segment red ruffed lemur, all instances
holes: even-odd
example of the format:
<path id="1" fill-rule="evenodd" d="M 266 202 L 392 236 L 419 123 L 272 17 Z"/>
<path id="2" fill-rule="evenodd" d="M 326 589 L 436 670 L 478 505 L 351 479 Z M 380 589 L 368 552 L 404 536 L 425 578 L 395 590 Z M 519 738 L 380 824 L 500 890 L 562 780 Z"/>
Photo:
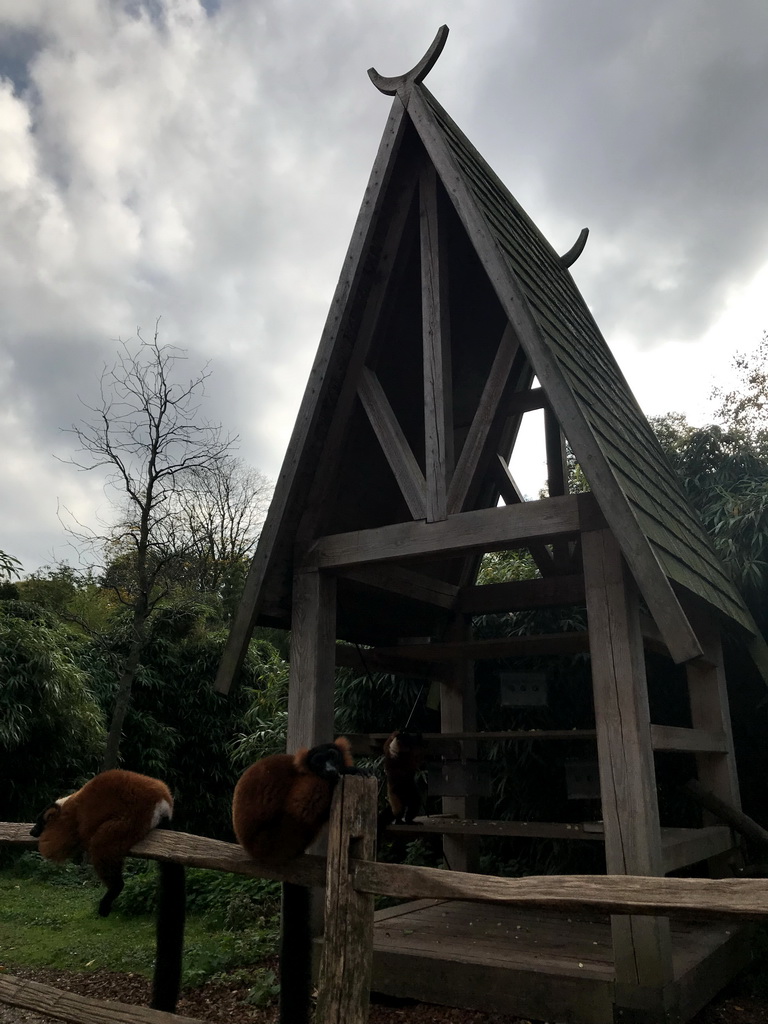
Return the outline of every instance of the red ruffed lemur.
<path id="1" fill-rule="evenodd" d="M 387 786 L 387 798 L 391 812 L 391 817 L 385 824 L 402 822 L 411 825 L 422 806 L 422 799 L 416 780 L 416 776 L 424 757 L 425 747 L 421 734 L 395 730 L 383 743 L 384 767 Z"/>
<path id="2" fill-rule="evenodd" d="M 251 765 L 239 780 L 234 791 L 232 813 L 234 831 L 240 845 L 256 860 L 265 865 L 277 867 L 299 857 L 316 837 L 329 818 L 333 794 L 340 777 L 345 774 L 366 774 L 354 767 L 349 742 L 342 736 L 333 742 L 299 750 L 295 755 L 283 754 L 270 755 Z M 280 998 L 279 1019 L 282 1024 L 307 1024 L 310 1018 L 311 968 L 311 948 L 309 890 L 297 884 L 284 882 L 280 955 Z"/>
<path id="3" fill-rule="evenodd" d="M 277 754 L 265 757 L 248 768 L 235 787 L 232 811 L 234 831 L 240 845 L 255 859 L 267 865 L 282 865 L 303 853 L 329 818 L 332 796 L 340 775 L 361 773 L 353 764 L 349 742 L 342 736 L 334 742 L 300 750 L 295 755 Z"/>
<path id="4" fill-rule="evenodd" d="M 123 888 L 123 863 L 130 849 L 156 827 L 167 826 L 173 811 L 173 798 L 167 785 L 158 779 L 125 770 L 115 769 L 99 773 L 74 794 L 57 799 L 42 811 L 29 834 L 38 839 L 38 849 L 43 858 L 60 863 L 82 852 L 86 853 L 96 873 L 108 888 L 98 906 L 99 916 L 106 917 Z M 152 1001 L 152 1008 L 173 1011 L 179 992 L 185 908 L 184 869 L 180 864 L 162 862 L 160 866 L 160 887 L 157 926 L 157 953 Z"/>
<path id="5" fill-rule="evenodd" d="M 85 850 L 97 875 L 107 885 L 107 891 L 100 902 L 98 911 L 100 916 L 107 916 L 124 885 L 122 871 L 124 859 L 131 847 L 162 821 L 172 817 L 173 798 L 166 784 L 154 778 L 115 768 L 94 777 L 75 793 L 55 800 L 40 814 L 30 834 L 39 838 L 38 849 L 44 858 L 60 863 Z"/>

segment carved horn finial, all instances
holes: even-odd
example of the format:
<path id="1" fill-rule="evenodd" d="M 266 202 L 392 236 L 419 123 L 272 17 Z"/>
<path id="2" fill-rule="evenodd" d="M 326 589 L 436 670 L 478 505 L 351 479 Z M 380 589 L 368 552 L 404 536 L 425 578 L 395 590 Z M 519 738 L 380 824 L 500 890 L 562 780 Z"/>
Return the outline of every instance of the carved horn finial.
<path id="1" fill-rule="evenodd" d="M 403 75 L 392 77 L 385 77 L 381 75 L 373 68 L 368 69 L 368 75 L 374 85 L 383 93 L 387 95 L 395 95 L 401 87 L 413 83 L 420 83 L 433 67 L 440 55 L 446 42 L 449 30 L 447 26 L 443 24 L 439 29 L 430 47 L 422 59 L 409 71 Z"/>
<path id="2" fill-rule="evenodd" d="M 560 260 L 562 265 L 567 268 L 574 264 L 583 251 L 586 244 L 589 232 L 589 228 L 583 228 L 574 244 L 567 252 L 560 256 Z"/>

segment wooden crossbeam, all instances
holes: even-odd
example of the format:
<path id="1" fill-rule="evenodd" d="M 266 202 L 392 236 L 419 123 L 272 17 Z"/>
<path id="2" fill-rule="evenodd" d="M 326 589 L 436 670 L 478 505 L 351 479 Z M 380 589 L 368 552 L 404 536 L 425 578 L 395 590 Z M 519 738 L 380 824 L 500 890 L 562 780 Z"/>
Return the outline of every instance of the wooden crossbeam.
<path id="1" fill-rule="evenodd" d="M 397 648 L 391 648 L 391 654 L 371 648 L 358 648 L 351 645 L 337 644 L 335 648 L 335 666 L 357 669 L 363 672 L 385 672 L 427 679 L 442 679 L 445 674 L 445 667 L 434 662 L 407 657 L 400 654 Z"/>
<path id="2" fill-rule="evenodd" d="M 473 586 L 462 589 L 457 605 L 457 610 L 472 614 L 487 614 L 525 609 L 563 605 L 583 604 L 585 599 L 584 581 L 582 574 L 571 574 L 565 576 Z"/>
<path id="3" fill-rule="evenodd" d="M 404 644 L 397 647 L 381 647 L 372 649 L 382 657 L 398 655 L 418 660 L 422 659 L 435 662 L 452 662 L 456 659 L 489 660 L 508 657 L 553 656 L 585 652 L 589 650 L 589 635 L 585 632 L 566 633 L 510 637 L 501 639 L 495 639 L 423 644 Z"/>
<path id="4" fill-rule="evenodd" d="M 431 523 L 403 523 L 322 537 L 306 553 L 305 568 L 331 569 L 395 559 L 437 556 L 444 557 L 474 550 L 503 550 L 513 546 L 525 546 L 530 540 L 547 540 L 560 535 L 576 535 L 579 530 L 579 505 L 576 494 L 525 503 L 519 505 L 489 508 L 449 516 L 447 520 Z"/>
<path id="5" fill-rule="evenodd" d="M 44 984 L 4 974 L 0 976 L 0 1002 L 74 1024 L 208 1024 L 204 1020 L 109 1000 L 101 1000 L 72 993 Z"/>
<path id="6" fill-rule="evenodd" d="M 725 753 L 728 749 L 725 733 L 704 730 L 656 725 L 651 724 L 651 743 L 654 750 L 661 751 L 678 751 L 700 753 Z"/>

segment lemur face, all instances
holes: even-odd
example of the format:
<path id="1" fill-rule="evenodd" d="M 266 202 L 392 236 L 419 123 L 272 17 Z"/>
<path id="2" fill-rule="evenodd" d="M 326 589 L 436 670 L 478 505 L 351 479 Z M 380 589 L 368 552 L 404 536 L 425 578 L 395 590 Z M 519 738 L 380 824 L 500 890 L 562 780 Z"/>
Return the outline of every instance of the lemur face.
<path id="1" fill-rule="evenodd" d="M 30 836 L 37 838 L 40 837 L 47 825 L 57 818 L 60 812 L 60 802 L 56 801 L 44 809 L 38 817 L 33 827 L 30 831 Z"/>
<path id="2" fill-rule="evenodd" d="M 338 779 L 343 765 L 343 756 L 338 747 L 333 744 L 324 744 L 312 749 L 309 753 L 309 769 L 321 778 L 328 780 Z"/>

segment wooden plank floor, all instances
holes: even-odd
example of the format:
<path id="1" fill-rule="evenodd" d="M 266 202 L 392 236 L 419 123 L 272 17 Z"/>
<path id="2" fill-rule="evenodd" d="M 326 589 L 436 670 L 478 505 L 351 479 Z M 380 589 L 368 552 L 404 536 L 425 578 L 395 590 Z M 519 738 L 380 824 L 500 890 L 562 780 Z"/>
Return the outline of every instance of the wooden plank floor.
<path id="1" fill-rule="evenodd" d="M 609 1024 L 613 1019 L 613 960 L 609 917 L 600 915 L 561 915 L 457 901 L 420 900 L 377 912 L 374 930 L 374 990 L 454 1006 L 589 1024 Z M 725 984 L 744 959 L 743 941 L 735 955 L 731 948 L 739 931 L 734 925 L 716 921 L 710 924 L 672 922 L 675 978 L 690 995 L 686 1000 L 700 1002 L 690 1017 L 718 990 L 704 993 L 707 960 L 717 961 L 719 985 Z"/>

